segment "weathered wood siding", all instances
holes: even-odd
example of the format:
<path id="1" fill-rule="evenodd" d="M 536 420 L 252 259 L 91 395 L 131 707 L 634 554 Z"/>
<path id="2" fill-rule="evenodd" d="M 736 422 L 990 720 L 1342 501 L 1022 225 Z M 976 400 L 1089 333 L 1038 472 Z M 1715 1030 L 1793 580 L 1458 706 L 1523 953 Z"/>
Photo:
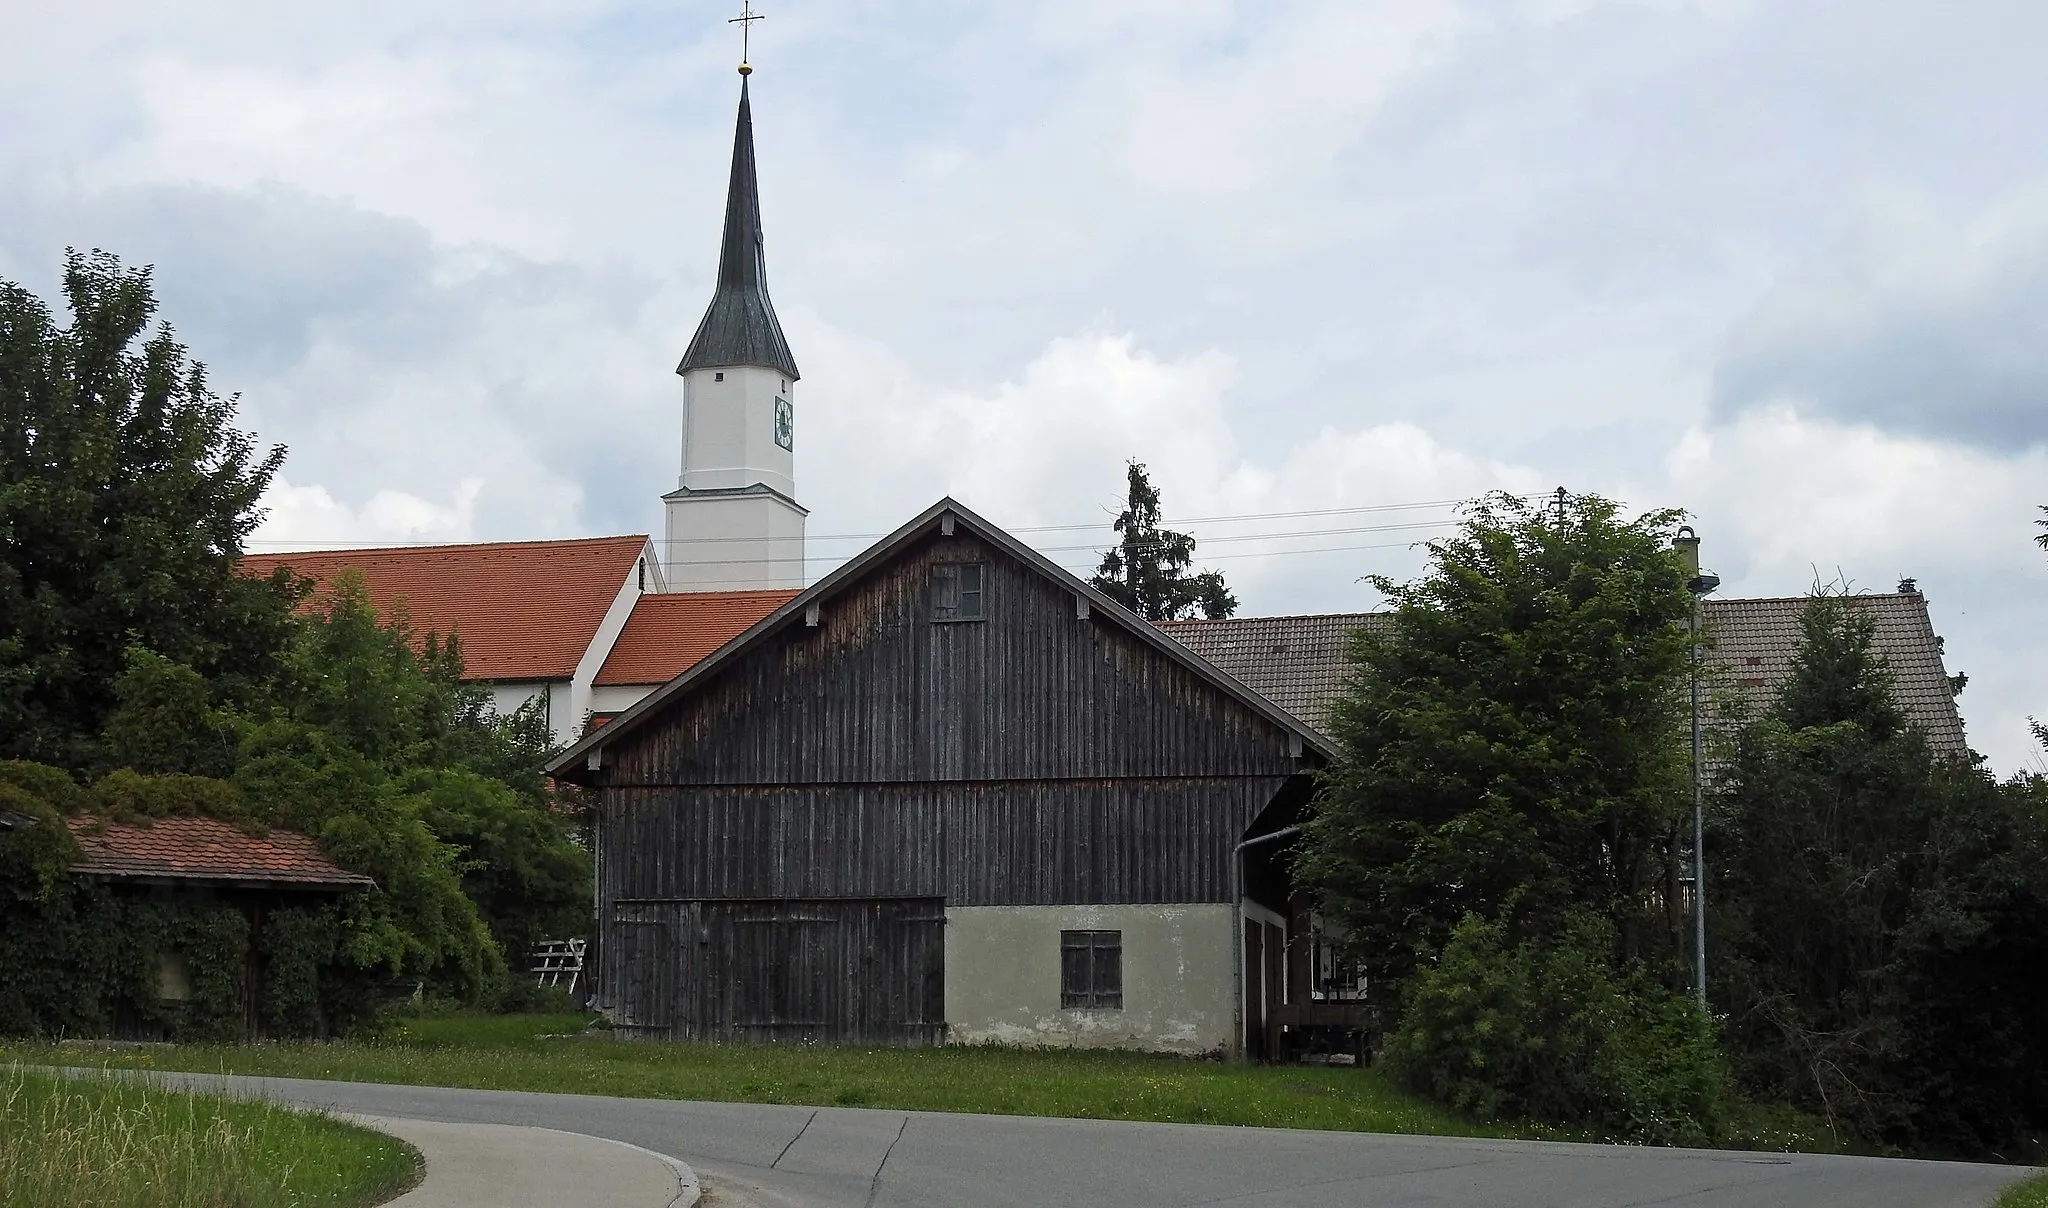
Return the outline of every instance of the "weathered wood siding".
<path id="1" fill-rule="evenodd" d="M 964 534 L 915 545 L 824 605 L 817 628 L 795 623 L 669 707 L 662 718 L 608 748 L 603 779 L 609 785 L 777 784 L 1284 775 L 1296 768 L 1285 731 L 1114 624 L 1076 617 L 1076 596 L 1006 554 Z M 930 579 L 934 562 L 985 563 L 987 620 L 947 622 L 931 620 Z"/>
<path id="2" fill-rule="evenodd" d="M 1229 902 L 1232 849 L 1244 830 L 1284 783 L 1277 777 L 1105 781 L 759 786 L 607 790 L 601 837 L 604 899 L 935 896 L 955 905 Z"/>
<path id="3" fill-rule="evenodd" d="M 921 1043 L 943 1039 L 945 907 L 1229 903 L 1234 845 L 1301 768 L 1293 733 L 1111 620 L 1078 616 L 1076 594 L 1001 549 L 965 534 L 912 543 L 821 604 L 815 627 L 796 619 L 706 675 L 606 748 L 592 781 L 599 795 L 600 995 L 622 1027 L 675 1038 Z M 985 619 L 933 620 L 933 567 L 968 561 L 984 565 Z"/>
<path id="4" fill-rule="evenodd" d="M 614 903 L 608 929 L 615 941 L 603 949 L 601 979 L 610 988 L 617 1026 L 631 1033 L 666 1038 L 737 1042 L 931 1044 L 944 1040 L 944 911 L 936 899 Z"/>

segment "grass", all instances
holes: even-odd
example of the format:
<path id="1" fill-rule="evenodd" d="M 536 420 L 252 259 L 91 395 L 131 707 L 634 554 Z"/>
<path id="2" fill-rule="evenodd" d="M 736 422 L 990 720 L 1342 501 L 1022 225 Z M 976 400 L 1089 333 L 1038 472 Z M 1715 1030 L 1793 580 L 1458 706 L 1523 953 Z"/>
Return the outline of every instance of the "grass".
<path id="1" fill-rule="evenodd" d="M 1993 1208 L 2048 1208 L 2048 1173 L 2025 1180 L 2006 1189 L 1995 1202 Z"/>
<path id="2" fill-rule="evenodd" d="M 985 1048 L 876 1049 L 824 1046 L 725 1046 L 630 1042 L 587 1031 L 583 1015 L 480 1016 L 466 1015 L 396 1019 L 377 1041 L 240 1047 L 159 1046 L 138 1050 L 75 1044 L 26 1046 L 7 1051 L 7 1057 L 27 1063 L 198 1071 L 405 1084 L 644 1097 L 1453 1135 L 1516 1136 L 1516 1130 L 1478 1125 L 1394 1089 L 1372 1069 L 1248 1066 L 1125 1052 Z"/>
<path id="3" fill-rule="evenodd" d="M 170 1091 L 127 1079 L 62 1078 L 0 1065 L 0 1208 L 48 1208 L 86 1204 L 115 1208 L 355 1208 L 379 1203 L 403 1190 L 416 1178 L 415 1154 L 398 1140 L 330 1118 L 256 1101 L 234 1101 Z"/>
<path id="4" fill-rule="evenodd" d="M 1266 1067 L 1127 1052 L 975 1047 L 876 1049 L 824 1046 L 719 1046 L 621 1041 L 588 1027 L 593 1017 L 579 1014 L 490 1015 L 453 1013 L 395 1017 L 371 1040 L 323 1044 L 111 1048 L 82 1044 L 30 1046 L 9 1055 L 25 1063 L 175 1070 L 458 1087 L 642 1097 L 1463 1136 L 1598 1141 L 1609 1139 L 1579 1129 L 1475 1122 L 1396 1089 L 1378 1070 L 1341 1067 Z M 1732 1148 L 1840 1153 L 1845 1146 L 1816 1121 L 1790 1109 L 1742 1106 L 1724 1143 Z"/>

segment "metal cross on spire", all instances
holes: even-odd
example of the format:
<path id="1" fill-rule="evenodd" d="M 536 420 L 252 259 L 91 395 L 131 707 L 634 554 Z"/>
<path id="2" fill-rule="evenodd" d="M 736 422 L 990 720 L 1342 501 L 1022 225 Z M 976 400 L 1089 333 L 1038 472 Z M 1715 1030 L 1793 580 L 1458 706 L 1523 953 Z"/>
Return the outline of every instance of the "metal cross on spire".
<path id="1" fill-rule="evenodd" d="M 751 23 L 763 19 L 765 15 L 753 13 L 751 9 L 751 0 L 743 0 L 743 11 L 739 17 L 728 19 L 728 23 L 737 23 L 742 25 L 743 52 L 739 72 L 744 76 L 752 73 L 749 61 Z"/>

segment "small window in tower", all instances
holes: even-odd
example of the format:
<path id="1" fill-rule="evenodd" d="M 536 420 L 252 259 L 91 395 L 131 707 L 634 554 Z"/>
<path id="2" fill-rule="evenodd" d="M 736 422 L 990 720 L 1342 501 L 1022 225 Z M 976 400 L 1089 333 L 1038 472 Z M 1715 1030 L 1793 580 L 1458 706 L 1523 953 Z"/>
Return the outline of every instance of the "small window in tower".
<path id="1" fill-rule="evenodd" d="M 713 379 L 717 382 L 723 382 L 725 379 L 725 375 L 723 371 L 716 371 Z"/>
<path id="2" fill-rule="evenodd" d="M 985 619 L 984 565 L 980 563 L 940 564 L 933 568 L 933 620 L 938 621 L 976 621 Z"/>

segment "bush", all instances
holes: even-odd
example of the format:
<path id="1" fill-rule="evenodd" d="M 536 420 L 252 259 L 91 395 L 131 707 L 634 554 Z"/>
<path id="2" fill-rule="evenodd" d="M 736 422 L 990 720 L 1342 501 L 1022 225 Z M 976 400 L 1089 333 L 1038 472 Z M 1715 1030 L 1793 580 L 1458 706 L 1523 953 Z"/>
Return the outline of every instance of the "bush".
<path id="1" fill-rule="evenodd" d="M 1616 1139 L 1665 1144 L 1704 1144 L 1714 1140 L 1724 1121 L 1727 1079 L 1709 1021 L 1690 999 L 1653 984 L 1640 974 L 1621 975 L 1613 969 L 1614 931 L 1597 915 L 1576 915 L 1553 941 L 1512 941 L 1505 926 L 1467 914 L 1434 966 L 1423 966 L 1409 982 L 1401 1019 L 1384 1055 L 1391 1073 L 1403 1086 L 1485 1119 L 1526 1119 L 1593 1130 Z"/>

